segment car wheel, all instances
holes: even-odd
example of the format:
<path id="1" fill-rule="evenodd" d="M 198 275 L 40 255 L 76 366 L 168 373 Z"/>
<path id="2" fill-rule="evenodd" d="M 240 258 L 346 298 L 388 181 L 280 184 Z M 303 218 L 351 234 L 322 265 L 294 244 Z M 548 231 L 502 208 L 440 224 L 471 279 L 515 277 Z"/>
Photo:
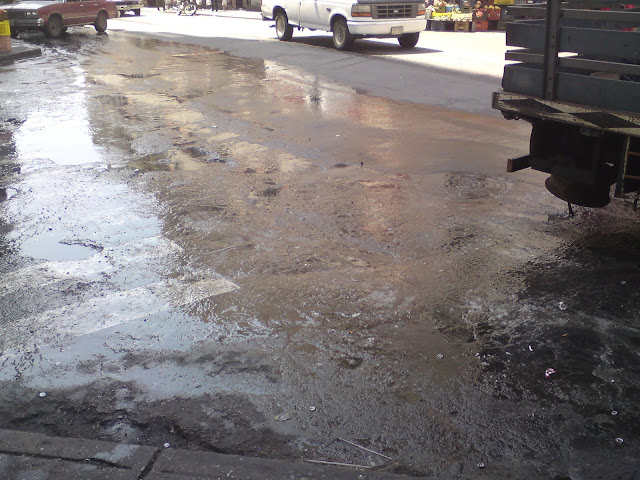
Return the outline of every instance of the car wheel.
<path id="1" fill-rule="evenodd" d="M 288 23 L 288 19 L 286 13 L 283 11 L 279 11 L 276 15 L 275 21 L 276 25 L 276 32 L 278 39 L 283 41 L 287 41 L 291 40 L 293 33 L 293 26 Z"/>
<path id="2" fill-rule="evenodd" d="M 45 35 L 50 38 L 58 38 L 62 35 L 64 26 L 63 22 L 61 17 L 56 15 L 56 16 L 49 17 L 47 25 L 45 28 Z"/>
<path id="3" fill-rule="evenodd" d="M 339 18 L 334 22 L 333 29 L 333 43 L 336 49 L 344 51 L 352 50 L 356 38 L 349 32 L 347 24 L 345 18 Z"/>
<path id="4" fill-rule="evenodd" d="M 135 9 L 133 10 L 135 15 L 136 16 L 140 16 L 141 14 L 141 10 L 139 9 Z"/>
<path id="5" fill-rule="evenodd" d="M 415 47 L 418 42 L 419 38 L 419 33 L 413 33 L 409 34 L 405 34 L 398 37 L 398 41 L 401 47 L 406 49 Z"/>
<path id="6" fill-rule="evenodd" d="M 107 27 L 107 14 L 103 11 L 98 14 L 98 15 L 94 24 L 95 29 L 99 33 L 103 33 L 106 31 Z"/>

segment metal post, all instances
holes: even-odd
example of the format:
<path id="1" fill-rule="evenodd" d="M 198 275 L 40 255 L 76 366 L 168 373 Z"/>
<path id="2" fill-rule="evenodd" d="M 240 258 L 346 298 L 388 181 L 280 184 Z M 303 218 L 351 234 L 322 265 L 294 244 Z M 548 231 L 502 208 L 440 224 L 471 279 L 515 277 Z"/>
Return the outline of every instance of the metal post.
<path id="1" fill-rule="evenodd" d="M 548 0 L 547 5 L 546 27 L 545 50 L 545 57 L 543 69 L 544 78 L 543 91 L 545 99 L 554 100 L 556 95 L 556 84 L 560 34 L 561 0 Z"/>
<path id="2" fill-rule="evenodd" d="M 618 166 L 618 175 L 615 192 L 615 197 L 622 197 L 625 192 L 624 189 L 624 184 L 628 161 L 628 155 L 630 143 L 630 136 L 626 136 L 623 141 L 623 145 L 621 155 Z"/>

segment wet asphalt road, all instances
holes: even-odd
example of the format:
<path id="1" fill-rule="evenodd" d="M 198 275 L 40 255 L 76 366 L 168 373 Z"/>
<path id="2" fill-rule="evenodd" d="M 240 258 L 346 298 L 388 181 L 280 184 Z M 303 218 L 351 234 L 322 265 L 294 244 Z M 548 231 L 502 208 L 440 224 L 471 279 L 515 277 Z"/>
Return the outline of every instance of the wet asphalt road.
<path id="1" fill-rule="evenodd" d="M 543 190 L 543 176 L 533 172 L 504 175 L 504 158 L 521 154 L 529 140 L 526 126 L 489 115 L 368 96 L 349 85 L 277 61 L 233 56 L 207 48 L 122 33 L 101 36 L 81 28 L 59 41 L 27 38 L 43 48 L 43 57 L 0 67 L 0 329 L 0 428 L 95 438 L 279 458 L 302 458 L 370 465 L 429 478 L 627 479 L 640 468 L 639 357 L 640 224 L 629 203 L 617 202 L 603 210 L 578 209 L 575 218 L 567 217 L 564 205 Z M 350 439 L 390 457 L 390 461 L 349 446 L 339 438 Z"/>

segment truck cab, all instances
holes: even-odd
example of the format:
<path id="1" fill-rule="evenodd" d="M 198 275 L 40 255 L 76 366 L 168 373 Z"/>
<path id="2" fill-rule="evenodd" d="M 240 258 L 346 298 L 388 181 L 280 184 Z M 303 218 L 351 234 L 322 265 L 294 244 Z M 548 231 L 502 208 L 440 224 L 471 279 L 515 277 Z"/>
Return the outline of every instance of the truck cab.
<path id="1" fill-rule="evenodd" d="M 404 1 L 390 0 L 360 0 L 356 2 L 352 0 L 262 0 L 262 15 L 264 20 L 275 20 L 277 37 L 285 42 L 291 39 L 294 27 L 333 32 L 333 45 L 340 50 L 350 50 L 357 38 L 397 38 L 401 47 L 412 48 L 417 44 L 420 32 L 426 29 L 426 10 L 424 1 L 408 0 Z"/>

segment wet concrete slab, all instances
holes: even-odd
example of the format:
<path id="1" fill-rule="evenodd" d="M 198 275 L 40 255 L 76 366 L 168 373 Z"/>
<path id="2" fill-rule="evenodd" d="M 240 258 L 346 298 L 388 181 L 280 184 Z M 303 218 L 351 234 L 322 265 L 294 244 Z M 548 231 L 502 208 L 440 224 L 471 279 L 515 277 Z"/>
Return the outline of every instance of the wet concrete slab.
<path id="1" fill-rule="evenodd" d="M 162 453 L 147 478 L 151 480 L 177 480 L 186 478 L 208 480 L 229 478 L 233 479 L 254 480 L 278 480 L 282 479 L 301 480 L 311 479 L 318 480 L 359 480 L 363 479 L 374 480 L 403 480 L 414 479 L 418 480 L 422 477 L 391 474 L 387 471 L 377 471 L 367 468 L 340 467 L 332 465 L 324 465 L 320 459 L 317 463 L 290 462 L 269 460 L 231 455 L 223 455 L 201 452 L 192 452 L 181 450 L 169 450 Z"/>
<path id="2" fill-rule="evenodd" d="M 369 467 L 359 468 L 355 466 L 341 467 L 319 463 L 290 462 L 204 452 L 199 452 L 173 449 L 168 445 L 156 448 L 76 438 L 54 437 L 27 432 L 0 430 L 0 475 L 3 480 L 21 480 L 29 478 L 64 480 L 78 479 L 107 480 L 137 480 L 141 478 L 157 480 L 214 480 L 226 478 L 248 480 L 303 480 L 311 478 L 319 480 L 383 479 L 396 480 L 415 478 L 378 471 L 372 471 Z"/>
<path id="3" fill-rule="evenodd" d="M 0 477 L 7 480 L 27 478 L 58 479 L 85 478 L 126 480 L 139 478 L 157 454 L 158 449 L 136 445 L 128 445 L 85 439 L 62 438 L 27 432 L 0 430 Z"/>
<path id="4" fill-rule="evenodd" d="M 614 202 L 604 210 L 578 209 L 574 218 L 542 187 L 544 177 L 534 171 L 506 176 L 504 158 L 521 154 L 529 144 L 527 126 L 487 115 L 372 96 L 349 84 L 275 59 L 236 57 L 202 46 L 129 35 L 100 36 L 81 28 L 59 41 L 31 38 L 47 55 L 0 69 L 6 91 L 0 122 L 0 320 L 1 428 L 157 447 L 167 442 L 179 449 L 288 461 L 323 460 L 384 468 L 384 459 L 340 441 L 346 438 L 393 459 L 389 473 L 440 478 L 627 478 L 637 469 L 638 313 L 640 230 L 630 202 Z"/>
<path id="5" fill-rule="evenodd" d="M 12 62 L 18 60 L 33 57 L 39 56 L 42 52 L 40 48 L 29 46 L 16 46 L 8 51 L 4 51 L 0 52 L 0 64 L 4 64 Z"/>

